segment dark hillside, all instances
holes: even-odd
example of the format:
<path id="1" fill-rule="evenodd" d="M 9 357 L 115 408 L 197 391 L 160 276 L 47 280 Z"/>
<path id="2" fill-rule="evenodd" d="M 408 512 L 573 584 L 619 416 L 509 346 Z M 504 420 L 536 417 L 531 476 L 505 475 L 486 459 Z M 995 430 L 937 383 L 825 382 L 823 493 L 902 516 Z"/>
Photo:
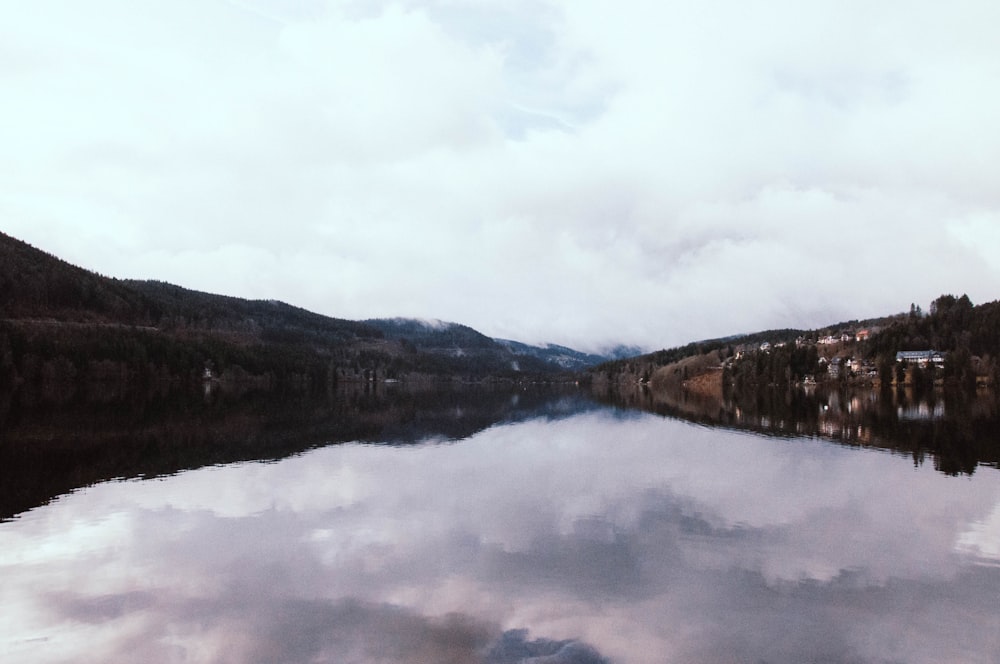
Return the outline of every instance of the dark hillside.
<path id="1" fill-rule="evenodd" d="M 1000 302 L 995 301 L 974 306 L 967 296 L 942 295 L 930 305 L 930 313 L 925 315 L 918 307 L 912 307 L 908 315 L 898 317 L 896 324 L 886 328 L 873 338 L 870 350 L 871 354 L 892 353 L 901 350 L 919 350 L 927 348 L 948 352 L 962 349 L 979 356 L 996 356 L 1000 351 Z"/>
<path id="2" fill-rule="evenodd" d="M 371 319 L 364 322 L 384 334 L 387 339 L 405 340 L 418 349 L 447 352 L 456 349 L 486 349 L 494 350 L 499 347 L 494 340 L 470 327 L 461 324 L 436 321 L 427 321 L 403 318 L 394 318 L 390 319 Z"/>
<path id="3" fill-rule="evenodd" d="M 358 322 L 329 318 L 282 303 L 253 301 L 198 292 L 159 282 L 126 281 L 108 278 L 72 265 L 9 236 L 0 234 L 0 396 L 26 403 L 118 399 L 125 395 L 156 394 L 200 385 L 206 370 L 233 389 L 301 389 L 333 383 L 339 378 L 361 378 L 379 362 L 377 358 L 362 355 L 380 349 L 379 358 L 399 351 L 376 329 Z"/>
<path id="4" fill-rule="evenodd" d="M 0 233 L 0 318 L 45 318 L 64 321 L 98 321 L 131 324 L 149 324 L 150 320 L 144 316 L 150 305 L 143 297 L 122 282 L 104 277 L 72 265 L 5 234 Z"/>
<path id="5" fill-rule="evenodd" d="M 108 278 L 75 266 L 0 232 L 0 317 L 7 319 L 30 319 L 84 323 L 88 322 L 155 327 L 162 330 L 194 330 L 240 333 L 257 340 L 277 340 L 296 341 L 315 340 L 380 339 L 383 335 L 376 329 L 362 323 L 323 316 L 281 302 L 248 300 L 194 291 L 162 282 L 123 280 Z"/>
<path id="6" fill-rule="evenodd" d="M 111 279 L 72 265 L 7 235 L 0 234 L 0 418 L 21 405 L 58 404 L 153 398 L 180 390 L 200 390 L 205 380 L 234 391 L 261 390 L 298 393 L 330 390 L 338 383 L 414 380 L 508 381 L 557 377 L 564 368 L 540 358 L 516 356 L 506 347 L 467 326 L 452 324 L 433 325 L 400 319 L 362 322 L 327 317 L 281 302 L 243 299 L 195 291 L 162 282 Z"/>
<path id="7" fill-rule="evenodd" d="M 122 283 L 143 296 L 145 303 L 152 308 L 148 316 L 159 327 L 166 330 L 209 330 L 228 333 L 259 341 L 290 343 L 326 343 L 356 339 L 380 339 L 384 336 L 377 328 L 359 322 L 328 317 L 278 301 L 250 300 L 195 291 L 159 281 L 126 281 Z"/>

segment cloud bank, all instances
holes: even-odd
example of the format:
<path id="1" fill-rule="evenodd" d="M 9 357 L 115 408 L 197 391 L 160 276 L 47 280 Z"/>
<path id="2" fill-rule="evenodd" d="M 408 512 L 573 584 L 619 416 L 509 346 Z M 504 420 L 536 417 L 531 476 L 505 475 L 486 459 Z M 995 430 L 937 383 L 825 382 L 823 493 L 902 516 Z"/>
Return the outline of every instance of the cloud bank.
<path id="1" fill-rule="evenodd" d="M 672 3 L 535 0 L 464 2 L 445 0 L 354 1 L 184 0 L 163 5 L 106 0 L 88 3 L 42 0 L 6 8 L 0 32 L 0 73 L 8 101 L 0 109 L 0 209 L 5 231 L 91 269 L 116 276 L 163 279 L 199 289 L 255 298 L 276 298 L 341 318 L 411 316 L 460 321 L 495 336 L 592 348 L 617 341 L 660 347 L 700 338 L 779 326 L 816 326 L 847 318 L 896 312 L 946 292 L 967 292 L 975 303 L 995 299 L 1000 288 L 1000 197 L 994 181 L 1000 137 L 993 124 L 1000 113 L 996 3 L 972 0 L 943 10 L 939 3 L 834 2 Z"/>

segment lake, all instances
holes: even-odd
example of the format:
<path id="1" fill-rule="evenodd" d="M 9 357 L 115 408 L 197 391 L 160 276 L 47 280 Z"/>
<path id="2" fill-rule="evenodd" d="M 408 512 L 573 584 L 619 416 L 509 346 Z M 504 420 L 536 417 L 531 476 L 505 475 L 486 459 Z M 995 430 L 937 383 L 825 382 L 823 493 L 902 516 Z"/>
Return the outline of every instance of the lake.
<path id="1" fill-rule="evenodd" d="M 158 419 L 146 407 L 128 418 L 108 415 L 106 427 L 71 445 L 53 443 L 80 434 L 71 421 L 51 417 L 10 422 L 4 442 L 20 487 L 5 494 L 7 519 L 0 523 L 0 660 L 5 662 L 1000 662 L 1000 473 L 982 455 L 954 472 L 880 436 L 883 430 L 917 436 L 911 426 L 941 427 L 949 422 L 948 408 L 915 404 L 882 409 L 895 414 L 897 428 L 878 429 L 873 440 L 844 439 L 743 409 L 719 427 L 703 418 L 711 407 L 666 415 L 649 399 L 645 410 L 594 398 L 582 390 L 333 395 L 326 403 L 244 410 L 214 403 Z M 30 481 L 45 471 L 33 449 L 54 445 L 56 459 L 101 459 L 101 444 L 127 450 L 92 473 L 55 461 L 57 479 Z M 851 397 L 809 404 L 819 428 L 832 408 L 853 414 Z"/>

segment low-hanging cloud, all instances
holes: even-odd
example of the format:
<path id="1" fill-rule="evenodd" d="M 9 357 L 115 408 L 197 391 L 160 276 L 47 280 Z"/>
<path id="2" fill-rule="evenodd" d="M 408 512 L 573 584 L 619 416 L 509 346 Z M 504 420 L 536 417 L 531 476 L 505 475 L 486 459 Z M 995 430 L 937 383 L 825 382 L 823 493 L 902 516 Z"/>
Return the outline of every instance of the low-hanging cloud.
<path id="1" fill-rule="evenodd" d="M 655 347 L 766 327 L 823 325 L 840 319 L 891 313 L 947 292 L 968 292 L 974 301 L 994 300 L 1000 287 L 1000 261 L 993 241 L 1000 202 L 992 177 L 1000 141 L 993 127 L 1000 105 L 996 74 L 996 3 L 970 2 L 943 13 L 935 2 L 910 3 L 906 12 L 881 4 L 773 2 L 751 10 L 740 2 L 715 2 L 688 6 L 552 0 L 464 4 L 435 0 L 373 2 L 176 2 L 155 11 L 117 0 L 87 4 L 50 0 L 10 8 L 0 65 L 10 101 L 1 111 L 0 136 L 8 156 L 0 170 L 0 208 L 7 231 L 91 269 L 117 276 L 164 279 L 203 290 L 284 300 L 331 315 L 353 318 L 400 315 L 457 320 L 497 336 L 597 347 L 617 340 Z"/>

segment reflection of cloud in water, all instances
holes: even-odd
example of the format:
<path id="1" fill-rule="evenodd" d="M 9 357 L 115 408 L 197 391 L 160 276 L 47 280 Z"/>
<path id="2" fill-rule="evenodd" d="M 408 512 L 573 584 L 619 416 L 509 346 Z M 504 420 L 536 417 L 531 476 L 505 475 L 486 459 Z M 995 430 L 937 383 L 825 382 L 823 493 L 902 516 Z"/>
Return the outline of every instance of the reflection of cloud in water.
<path id="1" fill-rule="evenodd" d="M 953 662 L 959 654 L 996 652 L 1000 621 L 993 606 L 1000 589 L 1000 569 L 968 565 L 974 532 L 990 533 L 1000 492 L 1000 475 L 984 473 L 957 481 L 889 454 L 849 449 L 812 440 L 778 440 L 694 427 L 654 417 L 614 418 L 592 413 L 565 420 L 498 426 L 456 445 L 397 448 L 346 445 L 318 450 L 278 463 L 212 468 L 154 481 L 99 485 L 1 526 L 0 603 L 11 609 L 0 636 L 18 661 L 51 662 L 79 659 L 84 647 L 94 661 L 299 662 L 590 662 L 847 661 Z M 67 532 L 86 545 L 74 551 L 57 545 Z M 41 647 L 27 640 L 49 638 Z"/>
<path id="2" fill-rule="evenodd" d="M 984 561 L 988 560 L 993 564 L 1000 564 L 1000 504 L 998 504 L 987 517 L 982 520 L 970 524 L 967 530 L 960 535 L 956 547 L 959 551 L 982 557 Z"/>
<path id="3" fill-rule="evenodd" d="M 457 613 L 431 618 L 402 607 L 347 599 L 334 601 L 280 597 L 257 593 L 252 587 L 233 587 L 225 594 L 206 599 L 173 597 L 168 594 L 132 593 L 94 597 L 63 596 L 50 598 L 54 609 L 62 618 L 91 625 L 111 624 L 120 635 L 108 644 L 112 649 L 91 654 L 119 662 L 124 655 L 138 661 L 180 661 L 193 655 L 208 656 L 207 661 L 258 663 L 282 662 L 293 663 L 335 662 L 339 664 L 432 662 L 441 664 L 481 662 L 485 664 L 531 663 L 542 664 L 607 664 L 594 648 L 575 640 L 528 639 L 528 630 L 510 630 L 502 634 L 497 626 Z M 179 638 L 153 639 L 161 625 L 168 625 Z M 189 641 L 191 635 L 197 635 L 198 643 Z"/>
<path id="4" fill-rule="evenodd" d="M 544 639 L 529 641 L 527 630 L 509 630 L 489 649 L 484 660 L 486 664 L 607 664 L 607 660 L 591 647 L 577 641 L 555 641 Z"/>

